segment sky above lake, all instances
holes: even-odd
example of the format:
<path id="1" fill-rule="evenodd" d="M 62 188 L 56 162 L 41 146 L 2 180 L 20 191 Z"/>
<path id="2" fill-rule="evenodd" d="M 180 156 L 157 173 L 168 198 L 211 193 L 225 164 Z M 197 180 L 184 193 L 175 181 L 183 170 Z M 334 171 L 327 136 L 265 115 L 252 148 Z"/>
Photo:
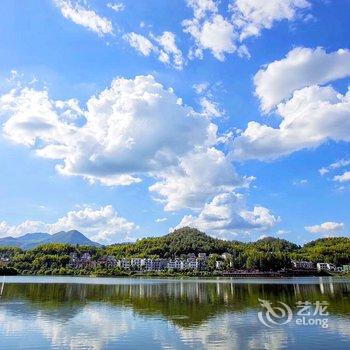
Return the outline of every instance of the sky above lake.
<path id="1" fill-rule="evenodd" d="M 348 236 L 350 224 L 350 93 L 348 89 L 350 74 L 349 0 L 238 0 L 224 1 L 202 0 L 145 1 L 49 0 L 22 1 L 2 0 L 0 5 L 0 237 L 15 236 L 30 232 L 56 232 L 62 230 L 77 229 L 91 239 L 107 244 L 135 240 L 142 237 L 162 235 L 177 227 L 191 226 L 219 238 L 249 241 L 266 236 L 275 236 L 301 243 L 325 236 Z"/>

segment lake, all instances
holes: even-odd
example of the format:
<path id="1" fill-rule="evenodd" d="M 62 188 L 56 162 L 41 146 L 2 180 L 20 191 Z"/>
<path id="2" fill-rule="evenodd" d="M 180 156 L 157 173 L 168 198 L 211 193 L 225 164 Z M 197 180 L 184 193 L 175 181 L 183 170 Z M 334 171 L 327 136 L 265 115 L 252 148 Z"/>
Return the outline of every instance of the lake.
<path id="1" fill-rule="evenodd" d="M 0 304 L 0 349 L 235 349 L 350 349 L 350 278 L 315 277 L 274 279 L 233 279 L 227 278 L 195 279 L 99 278 L 71 277 L 6 277 Z"/>

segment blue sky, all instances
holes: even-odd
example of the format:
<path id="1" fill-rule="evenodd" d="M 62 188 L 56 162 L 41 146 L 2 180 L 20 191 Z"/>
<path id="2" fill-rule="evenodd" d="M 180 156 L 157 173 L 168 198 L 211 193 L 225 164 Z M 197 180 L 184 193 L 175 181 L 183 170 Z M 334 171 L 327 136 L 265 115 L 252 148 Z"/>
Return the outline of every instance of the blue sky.
<path id="1" fill-rule="evenodd" d="M 350 93 L 347 94 L 350 74 L 350 60 L 348 28 L 350 1 L 275 0 L 270 2 L 241 0 L 233 1 L 92 1 L 44 0 L 19 3 L 4 0 L 0 5 L 0 236 L 45 230 L 51 232 L 76 228 L 91 238 L 104 243 L 111 243 L 164 234 L 173 228 L 188 225 L 225 239 L 254 240 L 263 235 L 279 236 L 300 243 L 328 235 L 347 235 L 349 226 L 350 140 Z"/>

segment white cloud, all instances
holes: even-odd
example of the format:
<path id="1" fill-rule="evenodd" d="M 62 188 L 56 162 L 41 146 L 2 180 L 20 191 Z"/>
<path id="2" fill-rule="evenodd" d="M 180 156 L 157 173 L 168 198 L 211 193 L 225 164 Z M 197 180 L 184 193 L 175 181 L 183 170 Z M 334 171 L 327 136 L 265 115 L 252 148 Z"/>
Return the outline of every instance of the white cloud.
<path id="1" fill-rule="evenodd" d="M 81 126 L 77 126 L 67 116 L 66 112 L 56 107 L 57 103 L 49 98 L 47 91 L 38 91 L 26 88 L 18 91 L 14 90 L 0 97 L 0 111 L 6 119 L 3 128 L 5 136 L 17 143 L 32 147 L 39 156 L 54 159 L 62 159 L 58 166 L 59 171 L 66 175 L 80 175 L 92 181 L 99 181 L 107 185 L 124 185 L 140 181 L 139 175 L 146 175 L 153 171 L 163 170 L 178 163 L 178 157 L 192 151 L 194 147 L 215 141 L 216 127 L 200 114 L 194 112 L 189 107 L 183 106 L 178 98 L 171 89 L 166 90 L 150 76 L 141 76 L 131 80 L 120 78 L 113 81 L 111 86 L 96 96 L 90 98 L 87 103 L 87 109 L 81 117 L 87 122 Z"/>
<path id="2" fill-rule="evenodd" d="M 49 99 L 47 90 L 37 91 L 30 88 L 24 88 L 19 92 L 15 89 L 0 97 L 0 115 L 7 115 L 11 117 L 3 124 L 3 131 L 5 135 L 13 141 L 28 146 L 34 146 L 39 138 L 42 142 L 49 143 L 54 143 L 57 138 L 67 139 L 74 134 L 75 130 L 74 124 L 69 124 L 67 121 L 80 112 L 70 107 L 70 101 L 63 105 L 57 103 L 57 108 L 61 113 L 59 117 L 54 109 L 56 108 L 53 101 Z"/>
<path id="3" fill-rule="evenodd" d="M 218 103 L 209 99 L 208 97 L 202 97 L 200 100 L 200 104 L 202 108 L 202 113 L 208 117 L 209 118 L 217 117 L 221 117 L 224 113 L 224 111 L 220 110 Z"/>
<path id="4" fill-rule="evenodd" d="M 323 224 L 310 226 L 305 227 L 306 230 L 311 233 L 323 233 L 336 232 L 340 231 L 344 229 L 344 225 L 343 223 L 331 222 L 324 222 Z"/>
<path id="5" fill-rule="evenodd" d="M 343 49 L 328 54 L 321 48 L 311 49 L 298 47 L 288 53 L 284 59 L 270 63 L 256 74 L 254 80 L 256 88 L 256 94 L 260 99 L 262 109 L 266 112 L 277 106 L 275 112 L 283 119 L 278 127 L 272 127 L 253 121 L 249 123 L 247 127 L 233 142 L 232 158 L 242 160 L 249 159 L 272 160 L 299 150 L 307 148 L 315 148 L 329 140 L 350 142 L 350 89 L 343 95 L 330 86 L 320 86 L 314 84 L 325 84 L 350 75 L 350 51 Z M 319 170 L 321 175 L 326 175 L 331 169 L 336 169 L 340 165 L 334 164 L 329 167 L 325 167 Z"/>
<path id="6" fill-rule="evenodd" d="M 293 182 L 293 185 L 296 186 L 304 186 L 308 184 L 308 180 L 306 179 L 300 179 L 302 180 L 297 180 Z"/>
<path id="7" fill-rule="evenodd" d="M 203 58 L 203 50 L 207 49 L 210 50 L 214 57 L 221 61 L 225 60 L 225 54 L 237 51 L 237 48 L 235 43 L 236 35 L 233 29 L 233 25 L 219 14 L 214 14 L 211 18 L 207 18 L 203 20 L 200 18 L 194 18 L 190 20 L 185 20 L 183 24 L 185 32 L 190 34 L 195 39 L 196 47 L 190 57 L 191 58 L 195 57 L 199 58 Z"/>
<path id="8" fill-rule="evenodd" d="M 266 112 L 268 111 L 281 101 L 289 97 L 296 90 L 308 86 L 317 84 L 320 85 L 345 77 L 350 76 L 350 51 L 345 49 L 340 49 L 334 52 L 328 53 L 321 47 L 315 49 L 298 47 L 289 52 L 282 60 L 272 62 L 262 69 L 258 71 L 254 78 L 256 90 L 255 91 L 261 102 L 262 109 Z"/>
<path id="9" fill-rule="evenodd" d="M 158 181 L 150 187 L 151 193 L 164 202 L 167 210 L 177 210 L 183 208 L 192 208 L 199 209 L 214 196 L 221 192 L 248 185 L 252 178 L 243 178 L 238 175 L 224 153 L 216 149 L 215 144 L 220 140 L 217 136 L 217 126 L 205 116 L 184 105 L 171 89 L 166 89 L 151 76 L 141 76 L 131 80 L 120 78 L 114 80 L 109 88 L 88 100 L 86 110 L 81 110 L 74 100 L 56 102 L 51 99 L 46 91 L 38 91 L 31 89 L 14 90 L 0 97 L 0 110 L 5 120 L 3 131 L 6 137 L 15 142 L 32 148 L 38 156 L 57 160 L 59 172 L 65 175 L 79 175 L 93 182 L 98 181 L 106 185 L 127 185 L 141 181 L 142 177 L 150 176 Z M 75 124 L 74 113 L 86 122 Z"/>
<path id="10" fill-rule="evenodd" d="M 194 227 L 215 236 L 219 236 L 227 238 L 231 238 L 239 233 L 253 230 L 260 231 L 265 231 L 271 229 L 280 219 L 274 216 L 273 216 L 268 209 L 260 206 L 255 206 L 252 211 L 246 210 L 245 197 L 241 194 L 231 192 L 229 193 L 223 193 L 216 196 L 209 203 L 208 202 L 197 216 L 191 215 L 185 215 L 177 227 L 179 228 L 186 226 Z"/>
<path id="11" fill-rule="evenodd" d="M 219 103 L 214 100 L 214 96 L 219 94 L 221 92 L 227 92 L 222 87 L 222 82 L 218 81 L 210 87 L 208 82 L 203 82 L 196 84 L 192 86 L 196 94 L 199 95 L 199 104 L 202 109 L 202 113 L 209 118 L 213 118 L 220 117 L 225 115 L 225 110 L 221 108 Z"/>
<path id="12" fill-rule="evenodd" d="M 174 67 L 178 69 L 182 69 L 183 67 L 184 61 L 181 50 L 177 47 L 175 40 L 175 34 L 171 32 L 165 31 L 162 35 L 158 37 L 154 37 L 156 41 L 157 41 L 161 48 L 160 53 L 160 60 L 164 62 L 165 63 L 169 63 L 169 60 L 171 60 Z M 162 57 L 168 57 L 166 58 L 161 59 L 163 58 Z"/>
<path id="13" fill-rule="evenodd" d="M 108 2 L 107 7 L 117 12 L 123 11 L 125 9 L 125 5 L 121 2 L 117 3 L 109 3 Z"/>
<path id="14" fill-rule="evenodd" d="M 148 57 L 152 52 L 159 57 L 158 58 L 162 63 L 171 65 L 175 68 L 181 70 L 184 64 L 184 61 L 181 50 L 177 47 L 176 43 L 175 34 L 171 32 L 165 31 L 161 36 L 155 36 L 150 33 L 149 38 L 139 34 L 133 32 L 125 35 L 123 37 L 129 44 L 143 55 Z"/>
<path id="15" fill-rule="evenodd" d="M 350 159 L 341 159 L 329 165 L 329 169 L 337 169 L 348 166 L 349 164 L 350 166 Z"/>
<path id="16" fill-rule="evenodd" d="M 58 219 L 56 223 L 50 224 L 48 226 L 51 233 L 63 230 L 77 229 L 87 235 L 90 239 L 107 244 L 124 241 L 130 239 L 129 235 L 137 230 L 138 226 L 122 217 L 121 218 L 111 205 L 107 205 L 98 209 L 94 209 L 90 207 L 86 207 L 82 209 L 70 211 L 64 216 Z"/>
<path id="17" fill-rule="evenodd" d="M 209 86 L 209 83 L 207 82 L 201 82 L 203 83 L 194 84 L 193 87 L 194 91 L 195 89 L 196 94 L 201 94 L 207 90 Z"/>
<path id="18" fill-rule="evenodd" d="M 241 160 L 248 159 L 271 160 L 305 148 L 314 148 L 329 140 L 350 142 L 350 90 L 344 95 L 339 93 L 331 87 L 310 86 L 300 90 L 295 91 L 291 99 L 285 103 L 278 104 L 277 112 L 283 120 L 277 129 L 275 128 L 255 122 L 249 122 L 246 130 L 242 133 L 234 140 L 233 145 L 232 158 Z"/>
<path id="19" fill-rule="evenodd" d="M 157 223 L 159 223 L 167 221 L 167 218 L 165 217 L 161 218 L 158 218 L 154 221 Z"/>
<path id="20" fill-rule="evenodd" d="M 235 25 L 240 34 L 240 39 L 243 40 L 251 36 L 259 36 L 262 30 L 272 28 L 274 22 L 285 20 L 292 21 L 299 17 L 303 13 L 300 11 L 307 9 L 312 5 L 306 0 L 235 0 L 230 7 L 230 8 L 233 13 L 232 18 Z"/>
<path id="21" fill-rule="evenodd" d="M 107 186 L 120 185 L 128 185 L 139 182 L 146 176 L 156 181 L 149 189 L 154 198 L 162 202 L 168 212 L 183 209 L 199 210 L 214 197 L 249 185 L 255 178 L 239 176 L 226 154 L 215 147 L 224 138 L 217 135 L 217 127 L 206 114 L 196 112 L 190 107 L 183 105 L 172 89 L 166 89 L 151 76 L 140 76 L 133 79 L 116 78 L 104 91 L 88 100 L 85 108 L 81 108 L 76 100 L 56 101 L 50 98 L 48 92 L 25 88 L 15 89 L 0 97 L 0 115 L 4 118 L 3 133 L 10 141 L 30 147 L 37 156 L 56 160 L 58 173 L 69 176 L 81 176 L 92 182 L 99 182 Z"/>
<path id="22" fill-rule="evenodd" d="M 100 36 L 103 36 L 107 34 L 113 34 L 113 26 L 110 20 L 106 18 L 99 16 L 95 11 L 88 9 L 84 8 L 82 5 L 75 1 L 65 0 L 54 0 L 55 5 L 59 8 L 63 16 L 77 24 L 82 26 L 96 33 Z"/>
<path id="23" fill-rule="evenodd" d="M 248 50 L 242 41 L 250 36 L 256 36 L 260 35 L 261 30 L 265 28 L 271 28 L 274 22 L 285 19 L 290 21 L 296 19 L 302 10 L 310 7 L 308 1 L 304 0 L 272 0 L 268 1 L 260 0 L 235 0 L 228 8 L 228 12 L 224 14 L 219 13 L 219 9 L 216 1 L 208 0 L 187 0 L 187 5 L 193 9 L 193 18 L 184 20 L 182 24 L 184 32 L 190 34 L 194 40 L 195 44 L 190 51 L 189 58 L 203 58 L 203 50 L 209 50 L 218 60 L 223 61 L 226 54 L 236 53 L 240 56 L 245 56 L 250 57 Z"/>
<path id="24" fill-rule="evenodd" d="M 193 9 L 195 18 L 204 18 L 208 11 L 210 13 L 212 12 L 214 13 L 218 11 L 216 1 L 210 0 L 187 0 L 187 5 Z"/>
<path id="25" fill-rule="evenodd" d="M 73 144 L 72 152 L 65 160 L 65 164 L 61 167 L 62 173 L 73 174 L 86 174 L 94 178 L 108 179 L 117 184 L 120 175 L 129 176 L 131 181 L 135 181 L 135 176 L 157 172 L 178 163 L 178 157 L 184 155 L 195 147 L 215 141 L 216 128 L 203 117 L 182 104 L 178 98 L 171 89 L 165 90 L 162 85 L 156 82 L 152 76 L 140 76 L 134 80 L 118 79 L 114 80 L 111 87 L 102 92 L 99 96 L 91 98 L 87 103 L 88 109 L 86 113 L 87 123 L 78 133 L 79 142 Z M 112 178 L 113 174 L 117 176 L 117 179 Z"/>
<path id="26" fill-rule="evenodd" d="M 28 220 L 18 225 L 11 226 L 5 222 L 0 222 L 0 231 L 3 236 L 17 236 L 34 232 L 47 232 L 52 234 L 61 231 L 65 231 L 75 229 L 81 232 L 89 238 L 95 241 L 106 244 L 130 240 L 129 235 L 137 230 L 138 226 L 122 217 L 121 218 L 111 205 L 108 205 L 97 209 L 87 206 L 81 209 L 73 210 L 53 223 L 45 223 L 41 221 L 32 221 Z"/>
<path id="27" fill-rule="evenodd" d="M 145 56 L 149 56 L 151 52 L 155 49 L 153 44 L 152 43 L 152 42 L 142 35 L 133 32 L 125 35 L 124 34 L 124 38 L 129 44 L 143 55 Z"/>
<path id="28" fill-rule="evenodd" d="M 9 224 L 5 221 L 0 221 L 0 231 L 1 237 L 11 236 L 14 237 L 22 235 L 26 233 L 40 232 L 44 232 L 48 228 L 47 227 L 44 222 L 38 221 L 27 220 L 17 225 L 11 225 Z"/>
<path id="29" fill-rule="evenodd" d="M 329 172 L 330 171 L 326 168 L 324 167 L 320 169 L 319 168 L 319 172 L 321 176 L 323 176 Z"/>
<path id="30" fill-rule="evenodd" d="M 347 171 L 343 173 L 344 174 L 334 176 L 333 180 L 339 182 L 345 182 L 350 181 L 350 171 Z"/>
<path id="31" fill-rule="evenodd" d="M 232 165 L 224 154 L 224 153 L 214 148 L 209 148 L 205 151 L 198 151 L 192 152 L 181 158 L 180 163 L 176 166 L 159 172 L 157 176 L 160 180 L 150 187 L 150 191 L 160 200 L 165 204 L 165 210 L 172 211 L 187 208 L 196 210 L 200 210 L 204 204 L 218 194 L 249 185 L 253 178 L 243 178 L 238 175 Z"/>
<path id="32" fill-rule="evenodd" d="M 341 159 L 333 163 L 326 167 L 322 167 L 319 171 L 320 175 L 323 176 L 328 173 L 334 170 L 341 168 L 346 167 L 350 165 L 350 159 Z M 347 173 L 346 172 L 342 175 L 338 175 L 333 177 L 333 180 L 342 182 L 344 181 L 340 181 L 344 179 L 346 180 Z"/>

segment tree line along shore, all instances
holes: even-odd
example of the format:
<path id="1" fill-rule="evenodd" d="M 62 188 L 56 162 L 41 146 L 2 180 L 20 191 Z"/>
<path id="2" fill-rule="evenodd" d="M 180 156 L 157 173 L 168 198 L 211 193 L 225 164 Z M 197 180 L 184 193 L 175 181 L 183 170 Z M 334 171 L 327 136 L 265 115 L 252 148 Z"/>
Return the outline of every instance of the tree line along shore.
<path id="1" fill-rule="evenodd" d="M 203 276 L 219 275 L 232 276 L 261 276 L 306 275 L 330 273 L 348 273 L 347 267 L 350 262 L 350 238 L 344 237 L 334 237 L 318 239 L 301 246 L 283 239 L 269 237 L 253 242 L 245 243 L 237 241 L 227 241 L 211 237 L 193 228 L 185 227 L 164 236 L 139 239 L 134 243 L 124 243 L 105 246 L 87 246 L 58 243 L 45 244 L 29 250 L 23 250 L 17 247 L 0 246 L 0 274 L 5 275 L 19 274 L 24 275 L 69 275 L 106 276 L 145 275 L 170 276 L 174 275 Z"/>

